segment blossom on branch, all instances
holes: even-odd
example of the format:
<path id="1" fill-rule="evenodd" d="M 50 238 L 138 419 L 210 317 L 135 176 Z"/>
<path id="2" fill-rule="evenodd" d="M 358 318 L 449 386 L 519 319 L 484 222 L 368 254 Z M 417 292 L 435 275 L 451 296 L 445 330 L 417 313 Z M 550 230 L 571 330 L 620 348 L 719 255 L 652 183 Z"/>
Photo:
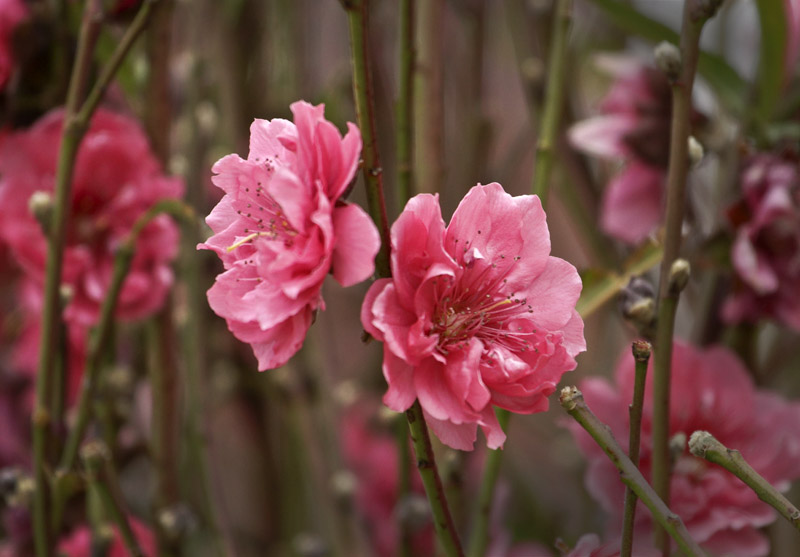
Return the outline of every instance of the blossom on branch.
<path id="1" fill-rule="evenodd" d="M 445 444 L 461 450 L 472 450 L 478 424 L 483 428 L 490 448 L 500 448 L 506 438 L 495 416 L 493 405 L 526 415 L 545 410 L 562 374 L 576 366 L 575 356 L 585 349 L 582 320 L 574 309 L 582 286 L 574 266 L 550 254 L 550 241 L 545 214 L 538 196 L 511 196 L 497 183 L 472 188 L 457 208 L 448 227 L 444 224 L 437 196 L 422 194 L 411 199 L 391 230 L 391 278 L 375 281 L 363 302 L 361 318 L 366 331 L 384 343 L 383 372 L 389 386 L 383 402 L 393 411 L 406 411 L 418 398 L 430 427 Z"/>
<path id="2" fill-rule="evenodd" d="M 752 157 L 746 164 L 741 176 L 742 199 L 727 213 L 736 231 L 731 255 L 735 276 L 732 292 L 723 307 L 723 319 L 733 323 L 745 321 L 753 322 L 765 317 L 774 319 L 800 332 L 800 162 L 770 154 L 761 154 Z"/>
<path id="3" fill-rule="evenodd" d="M 320 289 L 328 272 L 345 287 L 367 279 L 374 272 L 374 258 L 380 246 L 380 239 L 376 228 L 369 217 L 359 206 L 342 201 L 358 167 L 361 139 L 358 129 L 351 123 L 344 138 L 324 116 L 324 105 L 314 106 L 301 101 L 293 104 L 294 123 L 281 119 L 255 120 L 251 127 L 250 152 L 246 160 L 234 154 L 222 158 L 213 167 L 213 183 L 226 194 L 205 220 L 215 234 L 198 248 L 214 250 L 222 261 L 225 269 L 208 292 L 209 305 L 218 315 L 226 319 L 229 329 L 239 339 L 252 345 L 261 371 L 283 365 L 300 348 L 316 311 L 325 308 Z"/>
<path id="4" fill-rule="evenodd" d="M 147 137 L 136 121 L 101 108 L 94 114 L 80 147 L 75 164 L 61 283 L 71 287 L 71 300 L 65 310 L 65 320 L 85 326 L 93 325 L 98 319 L 101 306 L 110 286 L 116 251 L 127 237 L 136 221 L 160 199 L 181 197 L 183 185 L 179 179 L 165 176 L 148 143 Z M 10 247 L 13 257 L 30 277 L 40 285 L 44 283 L 47 254 L 47 243 L 41 224 L 29 209 L 29 201 L 34 194 L 53 194 L 64 115 L 61 109 L 46 115 L 29 129 L 8 135 L 0 148 L 0 236 Z M 142 231 L 135 246 L 135 255 L 121 291 L 116 310 L 117 318 L 129 320 L 146 317 L 161 308 L 174 276 L 169 265 L 177 254 L 178 232 L 176 225 L 164 214 L 152 220 Z"/>
<path id="5" fill-rule="evenodd" d="M 732 352 L 720 347 L 701 350 L 677 341 L 673 348 L 669 435 L 683 434 L 687 438 L 696 430 L 706 430 L 731 449 L 739 450 L 755 470 L 780 489 L 789 488 L 789 482 L 800 477 L 800 433 L 795 426 L 800 418 L 800 404 L 787 402 L 778 395 L 756 389 L 745 368 Z M 758 529 L 776 520 L 776 512 L 735 476 L 718 466 L 693 456 L 685 446 L 676 456 L 671 482 L 670 509 L 681 517 L 692 537 L 712 554 L 740 557 L 755 557 L 768 555 L 769 541 Z M 601 421 L 609 425 L 616 439 L 627 449 L 628 433 L 628 406 L 632 401 L 634 380 L 634 361 L 627 349 L 616 372 L 615 385 L 610 385 L 606 380 L 594 378 L 584 381 L 581 387 L 586 402 Z M 614 464 L 578 425 L 569 424 L 589 462 L 586 478 L 587 489 L 612 518 L 608 537 L 620 534 L 625 487 Z M 642 420 L 640 459 L 640 471 L 650 481 L 652 461 L 652 381 L 648 381 Z M 635 538 L 647 539 L 653 529 L 653 521 L 648 510 L 641 503 L 636 513 Z"/>

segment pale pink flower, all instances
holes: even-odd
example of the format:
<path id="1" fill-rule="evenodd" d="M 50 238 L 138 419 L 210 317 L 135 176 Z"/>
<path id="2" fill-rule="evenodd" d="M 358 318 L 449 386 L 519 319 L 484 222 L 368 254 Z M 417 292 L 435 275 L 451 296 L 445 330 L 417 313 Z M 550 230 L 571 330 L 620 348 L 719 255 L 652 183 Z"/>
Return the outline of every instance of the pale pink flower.
<path id="1" fill-rule="evenodd" d="M 353 124 L 348 124 L 348 133 L 342 138 L 335 126 L 324 119 L 324 105 L 314 106 L 301 101 L 292 104 L 295 123 L 280 119 L 255 120 L 251 127 L 250 152 L 246 160 L 234 154 L 224 157 L 213 166 L 213 183 L 226 194 L 205 220 L 215 234 L 199 247 L 216 251 L 226 268 L 208 292 L 209 305 L 218 315 L 226 319 L 229 329 L 239 339 L 252 345 L 260 370 L 279 367 L 300 349 L 315 311 L 325 308 L 321 293 L 322 282 L 329 272 L 345 287 L 365 280 L 373 273 L 375 256 L 380 246 L 378 232 L 368 215 L 357 205 L 343 202 L 342 198 L 356 173 L 361 145 L 360 133 Z"/>
<path id="2" fill-rule="evenodd" d="M 701 350 L 677 341 L 673 349 L 670 437 L 680 433 L 690 436 L 696 430 L 707 430 L 729 448 L 739 450 L 752 466 L 769 481 L 781 489 L 788 488 L 790 481 L 800 477 L 800 432 L 796 428 L 800 415 L 800 404 L 788 402 L 776 394 L 757 390 L 741 362 L 728 349 L 717 347 Z M 682 518 L 692 537 L 712 554 L 751 557 L 767 555 L 770 543 L 758 530 L 776 519 L 776 512 L 736 477 L 720 467 L 693 456 L 686 449 L 677 457 L 671 482 L 670 508 Z M 587 404 L 603 422 L 609 425 L 617 440 L 626 448 L 628 437 L 628 406 L 633 396 L 634 361 L 627 349 L 616 372 L 616 386 L 597 378 L 586 380 L 581 386 Z M 571 425 L 581 448 L 589 460 L 586 481 L 588 490 L 612 518 L 608 534 L 619 536 L 624 493 L 618 470 L 582 429 Z M 650 479 L 652 436 L 652 381 L 648 381 L 643 415 L 640 469 L 646 478 Z M 640 503 L 636 517 L 636 537 L 651 535 L 653 522 L 648 510 Z"/>
<path id="3" fill-rule="evenodd" d="M 141 127 L 131 118 L 101 109 L 95 113 L 78 153 L 73 180 L 69 224 L 66 234 L 62 282 L 72 287 L 72 298 L 65 311 L 65 319 L 87 326 L 95 323 L 110 284 L 115 253 L 139 217 L 160 199 L 180 197 L 184 186 L 179 179 L 164 176 Z M 30 277 L 41 284 L 44 280 L 47 244 L 40 225 L 28 209 L 29 198 L 36 192 L 53 192 L 64 111 L 56 110 L 43 117 L 28 130 L 10 134 L 0 147 L 0 235 L 8 244 L 14 257 Z M 121 319 L 138 319 L 151 314 L 161 307 L 173 278 L 170 264 L 178 251 L 178 229 L 167 215 L 161 215 L 145 227 L 137 242 L 134 257 L 119 298 L 116 314 Z"/>
<path id="4" fill-rule="evenodd" d="M 617 79 L 600 105 L 600 115 L 578 122 L 569 131 L 569 137 L 574 146 L 588 154 L 625 163 L 622 169 L 607 186 L 603 201 L 600 221 L 602 229 L 609 235 L 629 244 L 639 243 L 657 228 L 661 219 L 665 175 L 668 160 L 671 110 L 671 89 L 663 73 L 630 58 L 601 58 L 604 67 Z"/>
<path id="5" fill-rule="evenodd" d="M 16 27 L 28 14 L 28 9 L 22 0 L 0 0 L 0 89 L 2 89 L 6 84 L 13 71 L 14 63 L 14 57 L 12 41 L 14 31 Z"/>
<path id="6" fill-rule="evenodd" d="M 74 530 L 69 536 L 62 538 L 58 545 L 58 552 L 69 557 L 89 557 L 93 555 L 92 548 L 92 536 L 89 527 L 82 526 Z M 129 516 L 128 519 L 142 551 L 144 557 L 155 557 L 157 553 L 155 536 L 148 527 L 136 519 Z M 113 538 L 108 549 L 107 557 L 128 557 L 129 553 L 126 548 L 117 527 L 113 526 Z"/>
<path id="7" fill-rule="evenodd" d="M 498 183 L 473 187 L 457 208 L 447 228 L 442 218 L 437 196 L 419 195 L 411 199 L 391 230 L 393 278 L 378 280 L 372 285 L 362 307 L 361 321 L 367 332 L 384 343 L 383 373 L 389 385 L 383 401 L 391 410 L 406 411 L 418 398 L 431 428 L 444 443 L 457 449 L 472 450 L 478 425 L 482 426 L 490 448 L 502 447 L 505 436 L 495 417 L 493 405 L 526 415 L 545 410 L 562 373 L 575 368 L 575 356 L 585 349 L 582 320 L 574 308 L 582 286 L 574 266 L 550 255 L 550 240 L 544 211 L 537 196 L 510 197 Z"/>
<path id="8" fill-rule="evenodd" d="M 401 501 L 399 495 L 399 459 L 396 435 L 370 422 L 370 415 L 374 416 L 368 405 L 358 404 L 348 409 L 343 417 L 340 437 L 345 461 L 356 480 L 355 505 L 365 523 L 374 554 L 384 557 L 396 555 L 400 546 L 400 535 L 398 524 L 402 511 L 401 506 L 409 501 Z M 433 555 L 434 551 L 433 524 L 428 520 L 415 530 L 411 523 L 413 554 L 418 555 Z M 408 496 L 425 497 L 420 476 L 412 470 L 413 465 L 409 451 L 409 479 L 411 483 L 411 492 Z"/>
<path id="9" fill-rule="evenodd" d="M 729 217 L 736 230 L 731 256 L 736 277 L 731 294 L 723 306 L 723 317 L 727 322 L 756 321 L 761 318 L 773 318 L 800 332 L 800 165 L 799 161 L 770 154 L 761 154 L 753 157 L 747 162 L 741 176 L 742 199 L 729 212 Z"/>

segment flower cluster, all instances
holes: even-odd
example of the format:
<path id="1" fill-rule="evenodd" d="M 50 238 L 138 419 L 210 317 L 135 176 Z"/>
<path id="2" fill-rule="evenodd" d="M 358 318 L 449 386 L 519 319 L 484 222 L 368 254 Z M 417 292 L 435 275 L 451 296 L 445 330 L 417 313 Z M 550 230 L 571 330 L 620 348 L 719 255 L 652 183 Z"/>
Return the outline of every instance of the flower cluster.
<path id="1" fill-rule="evenodd" d="M 727 322 L 755 321 L 764 317 L 775 319 L 800 332 L 800 242 L 800 162 L 773 154 L 760 154 L 752 157 L 746 164 L 741 176 L 742 199 L 729 210 L 730 221 L 736 229 L 731 257 L 736 276 L 732 291 L 723 308 L 723 316 Z"/>
<path id="2" fill-rule="evenodd" d="M 229 329 L 239 339 L 252 345 L 260 370 L 271 369 L 284 364 L 301 346 L 315 312 L 325 307 L 321 294 L 322 283 L 329 271 L 344 287 L 361 282 L 373 273 L 375 256 L 380 246 L 378 232 L 368 215 L 358 206 L 341 201 L 354 177 L 358 165 L 361 142 L 359 130 L 351 123 L 343 139 L 334 125 L 324 119 L 324 107 L 296 101 L 292 106 L 294 123 L 281 119 L 255 120 L 251 127 L 250 150 L 247 160 L 230 154 L 215 164 L 213 182 L 226 193 L 206 220 L 215 235 L 198 247 L 215 251 L 226 268 L 208 292 L 209 305 L 218 315 L 226 319 Z"/>
<path id="3" fill-rule="evenodd" d="M 712 348 L 702 351 L 677 341 L 673 349 L 670 437 L 680 433 L 688 437 L 696 430 L 707 430 L 728 447 L 738 450 L 759 473 L 776 486 L 786 488 L 789 482 L 799 477 L 800 435 L 795 425 L 800 419 L 800 404 L 787 402 L 777 395 L 756 389 L 741 362 L 725 348 Z M 768 540 L 757 530 L 775 520 L 777 514 L 737 478 L 722 468 L 695 457 L 685 450 L 677 457 L 672 474 L 670 508 L 682 518 L 691 536 L 712 554 L 751 557 L 767 555 L 769 548 Z M 586 401 L 601 420 L 608 424 L 617 439 L 625 446 L 628 438 L 627 408 L 632 398 L 634 375 L 634 361 L 627 353 L 617 370 L 614 387 L 602 379 L 588 379 L 581 386 Z M 619 472 L 598 446 L 579 427 L 572 427 L 581 448 L 590 461 L 585 482 L 591 494 L 613 518 L 609 533 L 619 535 L 625 486 L 619 481 Z M 647 479 L 651 475 L 652 381 L 648 383 L 643 414 L 640 469 Z M 641 508 L 636 517 L 636 536 L 647 537 L 652 530 L 652 520 L 646 509 Z"/>
<path id="4" fill-rule="evenodd" d="M 111 281 L 115 253 L 139 217 L 160 199 L 180 197 L 184 188 L 180 180 L 164 176 L 141 127 L 129 117 L 101 109 L 94 115 L 79 150 L 73 176 L 72 193 L 61 283 L 71 287 L 71 298 L 64 315 L 67 321 L 86 326 L 94 324 Z M 8 135 L 0 148 L 0 236 L 8 245 L 14 258 L 33 281 L 43 285 L 45 272 L 47 243 L 41 224 L 29 209 L 29 200 L 36 192 L 53 193 L 64 112 L 58 110 L 48 114 L 29 129 Z M 139 319 L 151 314 L 162 306 L 173 277 L 170 265 L 178 251 L 178 229 L 166 215 L 156 218 L 144 228 L 135 247 L 135 255 L 121 292 L 116 313 L 120 319 Z"/>
<path id="5" fill-rule="evenodd" d="M 362 326 L 374 337 L 384 342 L 383 372 L 389 386 L 383 402 L 394 411 L 406 411 L 418 398 L 430 427 L 445 444 L 458 449 L 472 450 L 478 425 L 482 426 L 490 448 L 500 448 L 506 438 L 495 416 L 493 405 L 523 414 L 544 411 L 562 373 L 575 368 L 575 355 L 584 350 L 583 323 L 574 308 L 581 290 L 581 281 L 573 265 L 550 255 L 550 241 L 545 215 L 538 196 L 511 197 L 497 183 L 471 188 L 456 210 L 448 227 L 444 225 L 437 195 L 418 195 L 410 201 L 391 229 L 391 265 L 393 277 L 374 282 L 362 306 Z"/>

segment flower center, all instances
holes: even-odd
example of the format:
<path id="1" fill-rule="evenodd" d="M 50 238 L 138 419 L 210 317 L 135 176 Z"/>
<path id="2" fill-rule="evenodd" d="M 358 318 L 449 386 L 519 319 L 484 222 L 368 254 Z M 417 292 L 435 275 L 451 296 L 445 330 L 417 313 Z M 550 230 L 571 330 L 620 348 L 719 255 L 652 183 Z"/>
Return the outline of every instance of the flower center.
<path id="1" fill-rule="evenodd" d="M 289 222 L 281 206 L 265 192 L 259 180 L 254 188 L 249 186 L 242 187 L 239 193 L 238 199 L 234 202 L 234 206 L 244 225 L 243 230 L 243 236 L 233 244 L 227 248 L 229 252 L 258 238 L 265 238 L 269 240 L 282 240 L 287 247 L 292 245 L 295 237 L 298 233 Z M 273 167 L 266 162 L 267 171 L 271 172 Z"/>

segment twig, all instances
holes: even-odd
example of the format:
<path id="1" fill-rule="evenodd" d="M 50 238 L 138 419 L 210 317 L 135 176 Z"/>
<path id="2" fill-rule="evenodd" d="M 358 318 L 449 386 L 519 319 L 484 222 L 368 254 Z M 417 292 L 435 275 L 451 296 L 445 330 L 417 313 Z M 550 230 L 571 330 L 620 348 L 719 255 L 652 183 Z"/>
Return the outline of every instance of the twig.
<path id="1" fill-rule="evenodd" d="M 81 125 L 74 118 L 80 102 L 79 96 L 83 89 L 91 67 L 92 55 L 101 21 L 102 7 L 99 0 L 90 0 L 85 5 L 75 64 L 71 75 L 57 164 L 52 219 L 46 235 L 48 243 L 44 296 L 36 387 L 36 401 L 32 419 L 33 433 L 33 456 L 36 487 L 33 504 L 33 524 L 35 549 L 37 557 L 46 557 L 52 553 L 50 534 L 48 530 L 48 484 L 45 472 L 48 433 L 51 417 L 48 409 L 51 401 L 54 365 L 61 319 L 60 283 L 71 194 L 71 180 L 78 149 L 86 126 L 85 122 Z"/>
<path id="2" fill-rule="evenodd" d="M 130 523 L 122 501 L 120 488 L 110 458 L 108 446 L 99 441 L 93 441 L 83 446 L 81 450 L 81 458 L 87 470 L 87 475 L 90 487 L 99 495 L 105 509 L 117 526 L 128 554 L 134 557 L 145 557 Z"/>
<path id="3" fill-rule="evenodd" d="M 415 166 L 415 181 L 416 193 L 425 192 L 431 193 L 440 192 L 445 178 L 444 130 L 443 53 L 443 28 L 445 0 L 427 0 L 420 3 L 419 24 L 419 47 L 417 59 L 415 110 L 416 125 Z"/>
<path id="4" fill-rule="evenodd" d="M 373 91 L 368 44 L 368 0 L 347 0 L 342 2 L 347 11 L 350 34 L 351 52 L 351 60 L 353 71 L 353 88 L 358 122 L 363 141 L 362 163 L 367 195 L 367 201 L 369 212 L 380 233 L 382 247 L 376 257 L 375 265 L 377 276 L 386 277 L 390 275 L 389 258 L 390 238 L 382 180 L 383 171 L 378 150 Z"/>
<path id="5" fill-rule="evenodd" d="M 615 439 L 609 427 L 598 419 L 587 406 L 580 391 L 575 387 L 565 387 L 561 392 L 560 401 L 565 410 L 581 425 L 604 451 L 620 472 L 621 479 L 649 509 L 655 519 L 675 540 L 682 552 L 689 557 L 704 557 L 705 553 L 691 537 L 680 517 L 673 513 L 647 482 L 638 469 L 626 455 Z"/>
<path id="6" fill-rule="evenodd" d="M 463 551 L 445 495 L 442 483 L 437 468 L 428 430 L 419 400 L 415 402 L 406 412 L 412 440 L 417 458 L 417 464 L 432 511 L 435 529 L 442 548 L 448 557 L 458 556 L 463 557 Z"/>
<path id="7" fill-rule="evenodd" d="M 694 455 L 721 466 L 736 476 L 756 493 L 759 498 L 777 510 L 779 514 L 791 523 L 794 528 L 800 530 L 800 510 L 786 498 L 771 484 L 750 466 L 738 450 L 729 449 L 715 438 L 712 434 L 706 431 L 696 431 L 690 436 L 689 446 L 690 452 Z"/>
<path id="8" fill-rule="evenodd" d="M 566 68 L 567 36 L 571 20 L 571 10 L 572 0 L 557 0 L 557 4 L 554 17 L 554 31 L 549 55 L 548 74 L 541 129 L 538 135 L 534 174 L 532 187 L 533 193 L 539 196 L 544 207 L 547 199 L 550 175 L 553 164 L 553 154 L 559 128 L 560 117 L 563 111 L 565 93 L 564 88 Z"/>
<path id="9" fill-rule="evenodd" d="M 682 229 L 685 207 L 687 175 L 689 166 L 688 153 L 688 143 L 692 105 L 691 97 L 700 49 L 699 40 L 705 22 L 713 16 L 722 0 L 685 0 L 680 41 L 680 70 L 677 77 L 672 83 L 672 112 L 665 226 L 664 256 L 660 272 L 658 316 L 654 365 L 653 436 L 653 455 L 652 476 L 655 489 L 665 502 L 669 503 L 670 468 L 670 456 L 668 442 L 672 340 L 677 299 L 670 291 L 669 277 L 680 250 Z M 669 554 L 669 538 L 659 529 L 655 531 L 656 547 L 660 548 L 665 556 Z"/>
<path id="10" fill-rule="evenodd" d="M 479 490 L 478 499 L 478 505 L 473 523 L 472 531 L 468 553 L 468 557 L 481 557 L 485 555 L 489 540 L 489 522 L 495 488 L 504 453 L 500 448 L 489 452 Z M 508 425 L 510 414 L 508 410 L 498 408 L 496 412 L 498 421 L 504 430 Z"/>
<path id="11" fill-rule="evenodd" d="M 401 0 L 400 7 L 400 43 L 399 47 L 400 53 L 399 91 L 396 112 L 397 187 L 396 198 L 398 211 L 402 209 L 411 194 L 413 186 L 413 143 L 414 131 L 413 127 L 414 115 L 414 81 L 416 49 L 415 42 L 415 18 L 416 0 Z"/>
<path id="12" fill-rule="evenodd" d="M 641 427 L 647 370 L 652 348 L 649 342 L 640 340 L 633 342 L 632 347 L 633 356 L 635 360 L 635 374 L 633 400 L 629 410 L 630 421 L 629 442 L 629 458 L 638 469 L 639 462 Z M 637 499 L 636 495 L 630 487 L 626 487 L 625 495 L 621 549 L 621 557 L 631 557 L 633 545 L 633 529 Z"/>

